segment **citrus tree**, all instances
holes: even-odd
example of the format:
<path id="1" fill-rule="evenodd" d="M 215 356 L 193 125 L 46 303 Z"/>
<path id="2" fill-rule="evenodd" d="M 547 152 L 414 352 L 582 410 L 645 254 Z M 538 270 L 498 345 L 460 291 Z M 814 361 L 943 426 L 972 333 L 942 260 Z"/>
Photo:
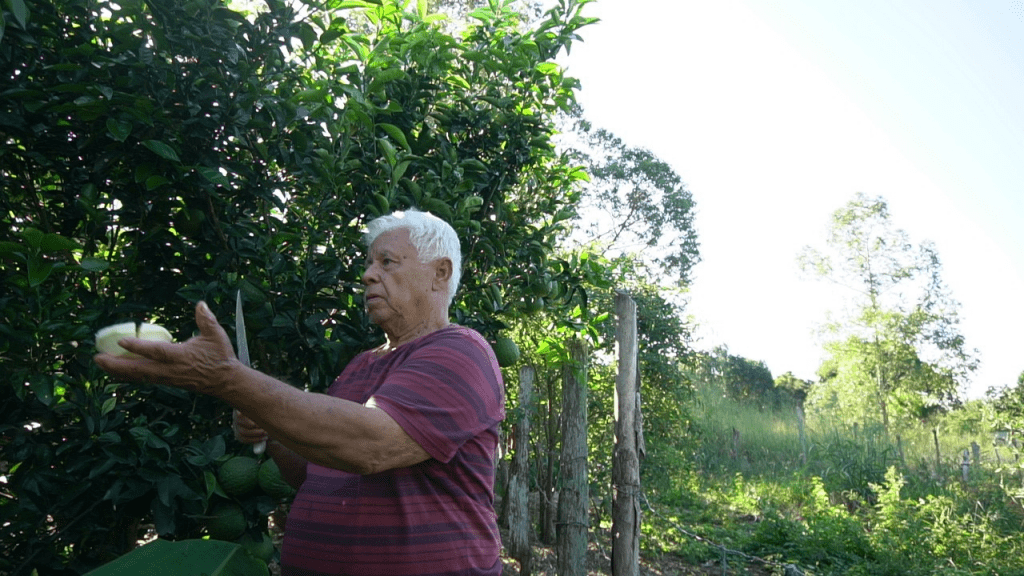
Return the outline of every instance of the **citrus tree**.
<path id="1" fill-rule="evenodd" d="M 248 533 L 259 534 L 281 495 L 238 488 L 217 473 L 243 449 L 230 438 L 226 405 L 160 387 L 130 386 L 108 379 L 92 365 L 94 330 L 121 321 L 158 321 L 180 339 L 191 337 L 195 301 L 206 300 L 233 336 L 235 294 L 242 292 L 254 366 L 310 390 L 322 390 L 351 356 L 380 339 L 364 318 L 359 293 L 362 223 L 387 211 L 414 207 L 432 211 L 453 224 L 462 239 L 467 265 L 452 316 L 494 338 L 506 327 L 498 309 L 531 293 L 566 220 L 573 216 L 582 172 L 555 152 L 553 114 L 571 106 L 576 85 L 553 61 L 589 21 L 578 13 L 585 1 L 564 0 L 529 30 L 503 0 L 472 10 L 470 26 L 457 34 L 444 31 L 422 2 L 371 1 L 269 2 L 243 11 L 212 1 L 13 0 L 4 3 L 0 27 L 0 182 L 0 353 L 7 376 L 0 390 L 0 475 L 0 570 L 75 574 L 114 558 L 134 546 L 140 523 L 151 523 L 160 536 L 182 538 L 210 533 L 209 521 L 224 502 L 240 506 Z"/>

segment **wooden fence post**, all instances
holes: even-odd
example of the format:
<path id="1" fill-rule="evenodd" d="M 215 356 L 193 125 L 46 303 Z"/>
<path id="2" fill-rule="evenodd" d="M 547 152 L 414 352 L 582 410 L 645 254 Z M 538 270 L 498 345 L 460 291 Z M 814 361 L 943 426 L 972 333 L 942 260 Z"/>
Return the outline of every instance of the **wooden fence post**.
<path id="1" fill-rule="evenodd" d="M 627 294 L 617 293 L 615 297 L 615 306 L 618 319 L 617 335 L 618 345 L 618 370 L 614 408 L 616 438 L 612 466 L 613 499 L 611 568 L 613 576 L 636 576 L 639 572 L 640 507 L 638 498 L 640 489 L 639 472 L 638 430 L 637 349 L 636 304 Z"/>
<path id="2" fill-rule="evenodd" d="M 521 412 L 513 426 L 513 450 L 508 492 L 509 540 L 509 554 L 520 563 L 520 576 L 529 576 L 532 572 L 532 549 L 530 539 L 531 527 L 529 513 L 529 458 L 530 412 L 533 401 L 533 383 L 536 372 L 532 366 L 522 366 L 519 371 L 519 405 Z"/>
<path id="3" fill-rule="evenodd" d="M 569 343 L 571 361 L 563 370 L 563 437 L 560 463 L 562 483 L 558 501 L 558 522 L 556 530 L 557 552 L 557 575 L 562 576 L 585 576 L 589 521 L 589 493 L 587 465 L 587 358 L 585 342 L 577 339 Z"/>

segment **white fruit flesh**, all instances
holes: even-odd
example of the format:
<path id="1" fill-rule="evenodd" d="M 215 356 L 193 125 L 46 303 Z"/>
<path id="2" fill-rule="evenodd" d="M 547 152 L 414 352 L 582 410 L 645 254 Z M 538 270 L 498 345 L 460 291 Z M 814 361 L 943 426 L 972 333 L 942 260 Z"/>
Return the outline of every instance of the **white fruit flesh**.
<path id="1" fill-rule="evenodd" d="M 172 335 L 164 327 L 154 324 L 142 323 L 139 327 L 137 334 L 138 339 L 156 341 L 169 342 L 173 341 Z"/>
<path id="2" fill-rule="evenodd" d="M 96 333 L 95 338 L 96 347 L 100 352 L 111 354 L 117 356 L 128 356 L 130 353 L 117 344 L 121 338 L 130 337 L 135 337 L 137 333 L 136 323 L 132 322 L 109 326 L 102 329 Z"/>
<path id="3" fill-rule="evenodd" d="M 144 323 L 138 326 L 132 322 L 109 326 L 98 331 L 95 336 L 96 347 L 100 352 L 128 358 L 139 357 L 123 348 L 117 343 L 121 339 L 127 337 L 134 337 L 145 340 L 167 342 L 173 342 L 171 334 L 166 329 L 159 325 Z"/>

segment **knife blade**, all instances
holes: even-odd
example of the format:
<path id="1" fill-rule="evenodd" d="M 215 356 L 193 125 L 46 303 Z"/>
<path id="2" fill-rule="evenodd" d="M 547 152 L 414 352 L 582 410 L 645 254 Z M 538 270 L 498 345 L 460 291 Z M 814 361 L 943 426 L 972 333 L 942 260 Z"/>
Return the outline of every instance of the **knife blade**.
<path id="1" fill-rule="evenodd" d="M 236 329 L 237 357 L 241 363 L 248 367 L 251 367 L 244 319 L 242 295 L 241 290 L 238 290 L 236 297 L 236 319 L 235 317 Z M 266 447 L 266 442 L 263 441 L 253 445 L 253 450 L 254 454 L 259 455 L 263 453 Z"/>

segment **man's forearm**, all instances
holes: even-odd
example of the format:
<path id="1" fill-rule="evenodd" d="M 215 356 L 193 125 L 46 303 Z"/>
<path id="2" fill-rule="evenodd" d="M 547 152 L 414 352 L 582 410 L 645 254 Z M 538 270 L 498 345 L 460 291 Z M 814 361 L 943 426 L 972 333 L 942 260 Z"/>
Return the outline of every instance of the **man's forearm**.
<path id="1" fill-rule="evenodd" d="M 269 436 L 307 461 L 331 468 L 362 474 L 368 474 L 400 466 L 407 466 L 427 458 L 427 454 L 382 410 L 322 394 L 309 393 L 237 363 L 223 382 L 216 386 L 216 395 L 254 420 Z"/>

